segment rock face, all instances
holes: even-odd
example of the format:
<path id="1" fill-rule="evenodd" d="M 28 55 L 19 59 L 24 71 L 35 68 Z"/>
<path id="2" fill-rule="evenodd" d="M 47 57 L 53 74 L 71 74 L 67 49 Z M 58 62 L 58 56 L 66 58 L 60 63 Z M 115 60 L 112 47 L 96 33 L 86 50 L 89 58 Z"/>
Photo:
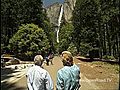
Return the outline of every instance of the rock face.
<path id="1" fill-rule="evenodd" d="M 58 21 L 59 14 L 60 12 L 60 8 L 62 4 L 56 3 L 54 3 L 54 4 L 46 8 L 46 12 L 48 17 L 49 18 L 51 23 L 55 25 L 57 25 Z"/>
<path id="2" fill-rule="evenodd" d="M 76 0 L 65 0 L 65 2 L 63 4 L 58 3 L 54 3 L 54 4 L 46 8 L 46 12 L 48 17 L 49 18 L 51 23 L 55 25 L 57 25 L 60 12 L 61 6 L 62 5 L 63 5 L 63 10 L 64 8 L 63 13 L 63 18 L 62 16 L 63 20 L 61 21 L 66 20 L 64 21 L 70 23 L 71 21 L 72 16 L 72 12 L 74 9 L 74 5 L 75 7 Z"/>
<path id="3" fill-rule="evenodd" d="M 65 0 L 64 5 L 64 15 L 63 15 L 65 20 L 67 21 L 65 22 L 71 22 L 72 14 L 73 11 L 75 6 L 76 0 Z"/>

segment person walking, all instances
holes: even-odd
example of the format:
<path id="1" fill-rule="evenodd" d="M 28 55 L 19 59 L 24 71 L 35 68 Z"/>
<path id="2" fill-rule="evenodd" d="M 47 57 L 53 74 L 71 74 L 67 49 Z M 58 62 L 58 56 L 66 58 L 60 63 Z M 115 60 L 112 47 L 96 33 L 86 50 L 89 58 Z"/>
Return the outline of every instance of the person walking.
<path id="1" fill-rule="evenodd" d="M 62 60 L 64 67 L 58 70 L 57 75 L 57 81 L 56 90 L 79 90 L 80 86 L 79 79 L 80 81 L 80 69 L 75 63 L 74 65 L 73 58 L 72 54 L 68 51 L 63 51 L 61 56 L 62 58 Z"/>
<path id="2" fill-rule="evenodd" d="M 28 90 L 53 90 L 53 82 L 49 73 L 48 74 L 48 70 L 47 72 L 46 70 L 42 68 L 43 58 L 41 55 L 37 55 L 34 57 L 34 61 L 35 65 L 29 68 L 26 75 L 27 80 L 27 84 Z"/>
<path id="3" fill-rule="evenodd" d="M 54 56 L 53 52 L 52 54 L 51 52 L 48 57 L 49 61 L 50 63 L 51 61 L 51 65 L 53 65 L 53 61 L 52 63 Z"/>

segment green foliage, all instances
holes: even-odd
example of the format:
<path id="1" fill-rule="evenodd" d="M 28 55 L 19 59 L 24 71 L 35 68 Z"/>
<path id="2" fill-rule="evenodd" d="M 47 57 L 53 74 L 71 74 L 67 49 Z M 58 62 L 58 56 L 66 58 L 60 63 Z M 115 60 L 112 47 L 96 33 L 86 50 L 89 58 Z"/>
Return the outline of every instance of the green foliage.
<path id="1" fill-rule="evenodd" d="M 36 54 L 38 51 L 42 52 L 50 47 L 49 44 L 47 37 L 45 33 L 42 29 L 43 28 L 39 28 L 37 25 L 33 24 L 22 24 L 24 25 L 20 26 L 18 32 L 11 38 L 9 42 L 9 46 L 8 46 L 14 53 L 15 51 L 16 56 L 18 54 L 24 55 L 30 57 L 30 56 L 33 57 L 35 53 Z"/>
<path id="2" fill-rule="evenodd" d="M 81 43 L 80 46 L 80 51 L 82 56 L 86 56 L 89 52 L 92 47 L 88 44 L 86 43 Z"/>
<path id="3" fill-rule="evenodd" d="M 89 52 L 89 57 L 94 58 L 99 58 L 100 54 L 99 56 L 99 48 L 91 48 Z"/>
<path id="4" fill-rule="evenodd" d="M 4 47 L 5 48 L 3 43 L 2 45 L 1 43 L 1 55 L 4 51 Z"/>
<path id="5" fill-rule="evenodd" d="M 92 47 L 95 43 L 95 46 L 98 46 L 98 44 L 94 42 L 97 42 L 96 37 L 97 39 L 96 29 L 95 29 L 97 17 L 97 4 L 93 1 L 95 0 L 83 0 L 85 1 L 79 0 L 81 1 L 77 0 L 74 12 L 73 13 L 73 22 L 74 30 L 73 35 L 74 41 L 76 44 L 78 51 L 78 52 L 80 51 L 79 48 L 80 43 L 87 43 L 91 44 Z"/>
<path id="6" fill-rule="evenodd" d="M 110 70 L 111 73 L 111 70 L 116 73 L 119 74 L 120 70 L 119 68 L 119 64 L 112 64 L 107 62 L 95 61 L 90 63 L 91 65 L 95 65 L 103 67 L 103 68 L 108 70 L 109 68 Z"/>
<path id="7" fill-rule="evenodd" d="M 89 44 L 92 48 L 99 48 L 99 52 L 101 57 L 104 55 L 112 55 L 117 58 L 119 57 L 118 53 L 120 52 L 119 46 L 120 44 L 119 39 L 120 41 L 119 21 L 119 0 L 77 0 L 76 3 L 76 5 L 73 12 L 73 16 L 72 20 L 74 28 L 73 35 L 73 39 L 74 43 L 77 48 L 78 52 L 79 52 L 82 47 L 81 44 L 81 43 L 85 43 Z M 79 48 L 80 46 L 81 48 Z"/>
<path id="8" fill-rule="evenodd" d="M 43 28 L 44 22 L 44 20 L 48 19 L 46 17 L 46 15 L 44 11 L 43 12 L 42 4 L 41 0 L 1 0 L 1 40 L 2 42 L 0 43 L 5 44 L 6 47 L 9 42 L 9 40 L 17 31 L 19 26 L 21 26 L 21 24 L 33 23 Z"/>
<path id="9" fill-rule="evenodd" d="M 46 20 L 45 19 L 43 27 L 49 41 L 50 42 L 51 50 L 54 51 L 54 47 L 53 44 L 55 43 L 54 38 L 55 38 L 54 35 L 54 31 L 52 25 L 51 23 L 50 25 L 50 22 Z"/>
<path id="10" fill-rule="evenodd" d="M 10 51 L 8 47 L 3 44 L 1 44 L 1 54 L 9 53 Z"/>
<path id="11" fill-rule="evenodd" d="M 68 48 L 67 51 L 69 51 L 73 54 L 71 55 L 76 55 L 77 53 L 77 49 L 73 43 L 71 43 Z"/>
<path id="12" fill-rule="evenodd" d="M 69 45 L 72 41 L 72 36 L 71 35 L 73 31 L 73 27 L 74 28 L 72 24 L 67 23 L 64 25 L 63 26 L 60 30 L 59 39 L 60 40 L 59 45 L 59 52 L 61 52 L 68 49 Z"/>
<path id="13" fill-rule="evenodd" d="M 104 54 L 103 59 L 110 60 L 108 59 L 112 60 L 115 60 L 114 56 L 105 55 Z"/>

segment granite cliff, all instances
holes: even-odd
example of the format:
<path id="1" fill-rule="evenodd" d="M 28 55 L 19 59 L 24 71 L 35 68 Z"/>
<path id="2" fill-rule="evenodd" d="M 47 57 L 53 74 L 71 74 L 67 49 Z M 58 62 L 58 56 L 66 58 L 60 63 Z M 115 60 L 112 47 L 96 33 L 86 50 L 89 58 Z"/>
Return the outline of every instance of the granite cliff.
<path id="1" fill-rule="evenodd" d="M 65 2 L 63 4 L 59 3 L 55 3 L 46 8 L 46 12 L 48 17 L 49 18 L 51 23 L 55 25 L 57 25 L 60 12 L 61 8 L 61 5 L 63 5 L 63 14 L 62 19 L 66 21 L 64 22 L 69 22 L 70 24 L 72 16 L 72 12 L 74 9 L 74 5 L 75 7 L 76 0 L 65 0 Z"/>
<path id="2" fill-rule="evenodd" d="M 77 0 L 65 0 L 64 5 L 64 12 L 63 16 L 66 22 L 70 22 L 71 21 L 72 13 L 74 9 L 76 1 Z"/>

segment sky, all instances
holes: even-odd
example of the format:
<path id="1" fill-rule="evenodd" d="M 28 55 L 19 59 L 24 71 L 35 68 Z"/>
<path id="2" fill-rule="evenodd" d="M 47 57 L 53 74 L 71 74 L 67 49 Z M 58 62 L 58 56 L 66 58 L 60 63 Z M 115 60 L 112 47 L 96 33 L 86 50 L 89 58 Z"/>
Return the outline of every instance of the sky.
<path id="1" fill-rule="evenodd" d="M 54 3 L 57 2 L 63 3 L 65 1 L 63 0 L 43 0 L 43 4 L 45 7 L 49 6 Z"/>

